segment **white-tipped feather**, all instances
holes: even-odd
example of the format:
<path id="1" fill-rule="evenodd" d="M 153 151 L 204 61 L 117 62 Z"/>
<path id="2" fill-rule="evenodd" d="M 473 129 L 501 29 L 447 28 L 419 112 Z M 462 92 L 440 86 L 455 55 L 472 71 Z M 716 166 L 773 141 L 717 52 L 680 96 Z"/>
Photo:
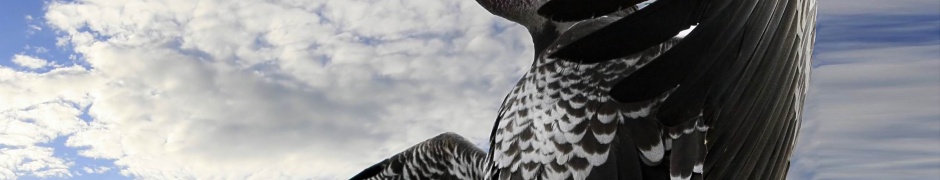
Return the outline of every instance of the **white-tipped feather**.
<path id="1" fill-rule="evenodd" d="M 684 176 L 672 174 L 670 175 L 671 179 L 672 180 L 690 180 L 691 176 Z"/>
<path id="2" fill-rule="evenodd" d="M 643 155 L 642 158 L 643 159 L 647 161 L 647 165 L 656 165 L 661 161 L 664 156 L 665 152 L 665 150 L 664 146 L 661 141 L 659 141 L 649 149 L 641 148 L 639 148 L 639 149 Z"/>
<path id="3" fill-rule="evenodd" d="M 614 131 L 614 132 L 606 134 L 604 133 L 600 133 L 594 132 L 594 134 L 593 134 L 599 143 L 606 144 L 607 144 L 611 143 L 616 136 L 616 131 Z"/>
<path id="4" fill-rule="evenodd" d="M 693 172 L 698 173 L 703 173 L 703 164 L 701 163 L 696 163 L 693 167 Z"/>

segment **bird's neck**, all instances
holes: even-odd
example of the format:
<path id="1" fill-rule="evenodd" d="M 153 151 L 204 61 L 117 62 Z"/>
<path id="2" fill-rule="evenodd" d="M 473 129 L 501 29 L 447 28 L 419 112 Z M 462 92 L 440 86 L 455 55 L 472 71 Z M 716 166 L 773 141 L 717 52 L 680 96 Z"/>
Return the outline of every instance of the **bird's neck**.
<path id="1" fill-rule="evenodd" d="M 528 27 L 530 34 L 532 38 L 534 47 L 536 60 L 538 60 L 538 56 L 548 49 L 549 45 L 555 42 L 559 36 L 560 32 L 557 30 L 557 26 L 551 22 L 547 22 L 537 26 L 532 27 Z"/>

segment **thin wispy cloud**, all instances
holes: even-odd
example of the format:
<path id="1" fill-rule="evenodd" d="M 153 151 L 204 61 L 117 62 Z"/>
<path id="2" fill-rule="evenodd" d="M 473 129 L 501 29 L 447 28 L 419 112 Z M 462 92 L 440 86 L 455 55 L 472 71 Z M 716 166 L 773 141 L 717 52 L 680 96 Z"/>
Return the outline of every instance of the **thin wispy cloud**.
<path id="1" fill-rule="evenodd" d="M 927 179 L 940 177 L 940 110 L 940 53 L 940 2 L 934 1 L 911 0 L 888 3 L 867 4 L 855 1 L 820 1 L 818 32 L 811 87 L 797 150 L 792 162 L 790 179 Z"/>

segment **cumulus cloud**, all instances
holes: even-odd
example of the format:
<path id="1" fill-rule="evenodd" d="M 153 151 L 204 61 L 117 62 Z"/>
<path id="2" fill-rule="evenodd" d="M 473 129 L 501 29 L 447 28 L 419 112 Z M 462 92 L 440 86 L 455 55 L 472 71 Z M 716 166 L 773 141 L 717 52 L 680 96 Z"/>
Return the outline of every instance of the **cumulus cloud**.
<path id="1" fill-rule="evenodd" d="M 31 69 L 37 69 L 45 67 L 49 65 L 51 65 L 51 63 L 43 59 L 26 55 L 19 54 L 15 54 L 17 55 L 14 55 L 11 61 L 20 66 L 23 67 Z"/>
<path id="2" fill-rule="evenodd" d="M 79 131 L 88 125 L 78 118 L 82 113 L 81 109 L 87 107 L 90 102 L 85 94 L 86 90 L 95 84 L 88 71 L 83 68 L 75 66 L 58 68 L 44 73 L 23 72 L 0 66 L 0 98 L 0 155 L 0 179 L 13 179 L 18 176 L 49 177 L 68 177 L 70 174 L 67 169 L 74 163 L 68 160 L 53 156 L 53 148 L 45 144 L 58 137 L 67 135 Z"/>
<path id="3" fill-rule="evenodd" d="M 220 0 L 188 1 L 177 0 L 157 1 L 82 0 L 71 2 L 54 1 L 47 5 L 44 17 L 51 29 L 61 33 L 58 44 L 73 49 L 86 66 L 59 67 L 44 73 L 21 72 L 8 68 L 0 68 L 5 115 L 2 124 L 25 124 L 38 127 L 2 132 L 4 145 L 20 149 L 49 148 L 42 145 L 58 137 L 67 137 L 66 145 L 77 149 L 82 157 L 112 159 L 122 174 L 143 179 L 205 178 L 316 179 L 346 178 L 365 167 L 439 133 L 452 131 L 482 142 L 487 137 L 501 99 L 531 60 L 530 40 L 524 29 L 489 14 L 473 1 L 408 0 L 376 1 L 325 0 L 317 1 L 224 1 Z M 50 112 L 58 123 L 43 124 L 18 116 L 44 105 L 58 107 Z M 71 166 L 69 160 L 49 155 L 43 157 L 63 161 L 51 169 Z M 56 171 L 51 176 L 67 177 L 77 172 Z M 86 111 L 91 120 L 86 122 L 79 118 Z M 34 156 L 18 155 L 14 158 L 27 159 Z M 11 171 L 43 172 L 15 169 Z"/>
<path id="4" fill-rule="evenodd" d="M 4 148 L 0 149 L 0 177 L 7 179 L 14 179 L 19 176 L 32 176 L 41 178 L 60 177 L 69 177 L 68 167 L 72 164 L 61 159 L 52 156 L 53 152 L 53 148 L 45 147 L 30 146 L 23 148 Z"/>

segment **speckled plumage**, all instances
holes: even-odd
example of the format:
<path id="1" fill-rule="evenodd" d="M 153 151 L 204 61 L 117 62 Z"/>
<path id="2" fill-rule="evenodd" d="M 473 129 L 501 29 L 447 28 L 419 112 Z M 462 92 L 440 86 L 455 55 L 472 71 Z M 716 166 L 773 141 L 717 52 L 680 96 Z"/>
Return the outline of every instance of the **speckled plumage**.
<path id="1" fill-rule="evenodd" d="M 611 144 L 617 136 L 622 124 L 638 124 L 647 125 L 651 128 L 659 128 L 649 116 L 656 109 L 655 105 L 665 98 L 665 93 L 661 99 L 632 103 L 620 103 L 613 100 L 608 93 L 615 83 L 650 61 L 676 43 L 676 39 L 638 54 L 614 60 L 591 64 L 584 64 L 554 59 L 544 56 L 537 59 L 533 66 L 523 77 L 506 98 L 499 113 L 498 123 L 492 139 L 494 165 L 500 172 L 500 179 L 509 179 L 509 175 L 519 175 L 524 179 L 532 179 L 538 177 L 544 179 L 585 179 L 592 169 L 607 162 Z M 645 160 L 651 163 L 657 163 L 662 160 L 665 148 L 648 147 L 639 147 L 643 150 Z M 645 136 L 650 143 L 659 144 L 663 142 L 661 133 L 656 131 L 657 135 Z M 551 53 L 553 49 L 549 49 L 546 53 Z"/>
<path id="2" fill-rule="evenodd" d="M 536 54 L 532 67 L 504 99 L 490 138 L 491 148 L 485 153 L 457 135 L 448 133 L 422 143 L 371 167 L 352 179 L 699 179 L 784 179 L 798 128 L 810 67 L 810 57 L 815 36 L 815 0 L 660 0 L 639 11 L 634 8 L 612 8 L 620 12 L 598 17 L 592 14 L 612 10 L 556 12 L 550 9 L 538 12 L 576 22 L 556 22 L 535 14 L 536 9 L 548 0 L 477 0 L 489 11 L 525 26 L 532 33 Z M 586 0 L 592 8 L 606 3 L 637 4 L 637 0 Z M 675 35 L 694 24 L 699 26 L 683 38 Z M 557 4 L 583 2 L 568 0 L 559 0 Z"/>
<path id="3" fill-rule="evenodd" d="M 485 158 L 486 154 L 483 150 L 477 148 L 465 139 L 454 133 L 445 133 L 414 146 L 398 154 L 368 168 L 358 175 L 350 179 L 377 180 L 433 179 L 485 179 L 488 163 Z"/>

